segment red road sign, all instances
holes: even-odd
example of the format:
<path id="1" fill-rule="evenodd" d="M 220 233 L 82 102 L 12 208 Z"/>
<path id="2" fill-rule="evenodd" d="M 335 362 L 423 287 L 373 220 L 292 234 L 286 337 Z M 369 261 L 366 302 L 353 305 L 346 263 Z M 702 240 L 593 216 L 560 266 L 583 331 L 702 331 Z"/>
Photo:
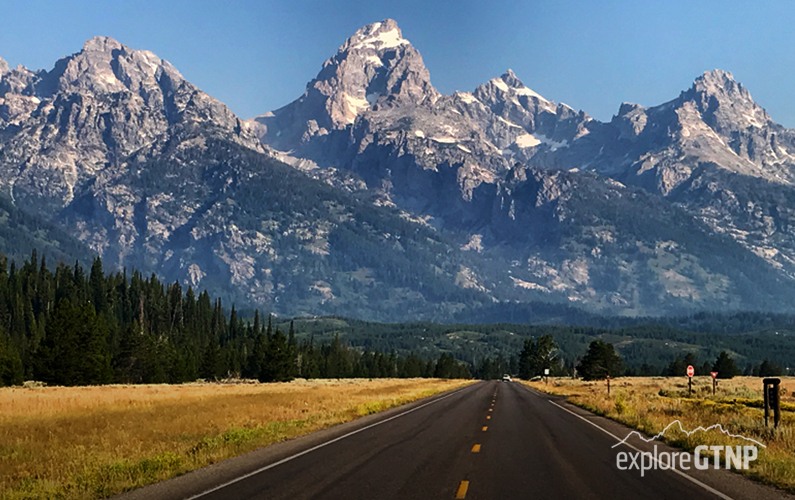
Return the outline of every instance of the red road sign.
<path id="1" fill-rule="evenodd" d="M 716 379 L 718 374 L 719 373 L 714 371 L 709 373 L 711 374 L 711 375 L 713 379 Z"/>
<path id="2" fill-rule="evenodd" d="M 693 377 L 695 372 L 694 368 L 692 365 L 688 365 L 687 368 L 687 372 L 686 372 L 688 377 Z"/>

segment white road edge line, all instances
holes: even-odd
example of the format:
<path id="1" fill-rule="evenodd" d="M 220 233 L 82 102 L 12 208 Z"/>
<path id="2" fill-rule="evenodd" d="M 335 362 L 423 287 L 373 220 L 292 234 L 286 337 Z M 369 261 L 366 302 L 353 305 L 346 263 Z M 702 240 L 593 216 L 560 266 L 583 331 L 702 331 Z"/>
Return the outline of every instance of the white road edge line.
<path id="1" fill-rule="evenodd" d="M 250 472 L 190 497 L 186 500 L 193 500 L 217 491 L 265 471 L 290 461 L 324 447 L 359 433 L 401 417 L 428 406 L 439 402 L 474 386 L 478 384 L 472 384 L 457 390 L 451 393 L 420 405 L 398 414 L 377 422 L 373 423 L 307 449 L 273 463 Z"/>
<path id="2" fill-rule="evenodd" d="M 733 498 L 719 491 L 691 476 L 675 468 L 668 468 L 667 470 L 676 474 L 699 486 L 709 492 L 725 500 L 733 500 Z M 570 410 L 550 399 L 546 399 L 552 404 L 591 425 L 612 437 L 618 442 L 622 442 L 622 439 L 593 422 Z M 636 447 L 628 443 L 624 442 L 624 445 L 638 452 L 644 453 L 643 451 Z M 652 457 L 653 460 L 658 461 Z"/>

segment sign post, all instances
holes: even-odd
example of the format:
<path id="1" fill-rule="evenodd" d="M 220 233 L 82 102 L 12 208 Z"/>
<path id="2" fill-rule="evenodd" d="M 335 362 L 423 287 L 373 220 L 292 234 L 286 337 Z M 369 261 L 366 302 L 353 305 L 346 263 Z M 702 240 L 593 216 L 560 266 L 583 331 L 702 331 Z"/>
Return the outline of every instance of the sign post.
<path id="1" fill-rule="evenodd" d="M 778 427 L 780 420 L 780 401 L 779 386 L 781 381 L 780 378 L 763 378 L 763 385 L 764 407 L 764 417 L 765 425 L 767 428 L 770 411 L 772 408 L 774 419 L 774 428 Z"/>
<path id="2" fill-rule="evenodd" d="M 687 368 L 687 372 L 686 373 L 688 377 L 688 391 L 692 396 L 692 378 L 694 375 L 695 371 L 693 366 L 688 364 Z"/>
<path id="3" fill-rule="evenodd" d="M 714 371 L 710 372 L 712 379 L 712 394 L 715 395 L 716 391 L 717 382 L 717 378 L 718 372 Z"/>
<path id="4" fill-rule="evenodd" d="M 545 368 L 544 370 L 544 374 L 545 384 L 548 383 L 548 376 L 550 372 L 550 370 L 549 368 Z"/>

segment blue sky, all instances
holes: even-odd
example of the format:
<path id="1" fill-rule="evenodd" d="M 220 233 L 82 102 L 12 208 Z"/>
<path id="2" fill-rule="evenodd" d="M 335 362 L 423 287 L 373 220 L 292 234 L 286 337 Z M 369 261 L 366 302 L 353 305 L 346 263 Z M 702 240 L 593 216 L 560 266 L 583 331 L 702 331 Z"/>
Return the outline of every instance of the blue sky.
<path id="1" fill-rule="evenodd" d="M 705 70 L 720 68 L 732 71 L 776 121 L 795 128 L 795 31 L 790 27 L 795 17 L 795 2 L 781 1 L 541 1 L 338 1 L 334 0 L 244 1 L 15 1 L 1 0 L 0 55 L 12 65 L 22 64 L 32 69 L 50 69 L 57 59 L 79 50 L 85 40 L 95 35 L 109 35 L 134 48 L 150 50 L 173 63 L 187 78 L 246 118 L 281 106 L 296 98 L 340 44 L 360 26 L 389 17 L 397 20 L 405 36 L 421 51 L 435 86 L 444 93 L 470 89 L 511 67 L 525 84 L 552 100 L 563 102 L 603 120 L 611 118 L 623 100 L 652 106 L 673 98 Z"/>

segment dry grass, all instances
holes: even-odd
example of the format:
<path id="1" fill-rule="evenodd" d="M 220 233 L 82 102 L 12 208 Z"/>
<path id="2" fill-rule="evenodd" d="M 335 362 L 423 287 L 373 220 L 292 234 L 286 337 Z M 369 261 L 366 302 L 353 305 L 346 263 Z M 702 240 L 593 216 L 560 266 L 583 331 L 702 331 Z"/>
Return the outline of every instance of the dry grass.
<path id="1" fill-rule="evenodd" d="M 615 379 L 611 381 L 611 396 L 607 396 L 605 381 L 591 382 L 568 379 L 551 379 L 547 385 L 542 382 L 524 382 L 530 386 L 549 393 L 565 396 L 573 403 L 642 431 L 648 435 L 656 434 L 677 418 L 689 429 L 719 423 L 730 432 L 759 440 L 768 446 L 760 452 L 760 457 L 746 473 L 756 479 L 795 492 L 795 377 L 782 378 L 781 391 L 782 421 L 779 429 L 765 428 L 762 407 L 762 385 L 760 377 L 741 377 L 719 381 L 717 395 L 711 395 L 712 382 L 710 377 L 693 377 L 693 396 L 688 395 L 687 378 L 640 377 Z M 690 436 L 667 433 L 665 440 L 673 445 L 692 450 L 699 444 L 742 444 L 716 433 L 697 433 Z"/>
<path id="2" fill-rule="evenodd" d="M 0 388 L 0 498 L 86 498 L 107 496 L 164 479 L 264 446 L 470 383 L 466 381 L 415 379 L 297 381 L 281 384 L 244 384 L 238 385 L 204 384 L 78 387 Z"/>

